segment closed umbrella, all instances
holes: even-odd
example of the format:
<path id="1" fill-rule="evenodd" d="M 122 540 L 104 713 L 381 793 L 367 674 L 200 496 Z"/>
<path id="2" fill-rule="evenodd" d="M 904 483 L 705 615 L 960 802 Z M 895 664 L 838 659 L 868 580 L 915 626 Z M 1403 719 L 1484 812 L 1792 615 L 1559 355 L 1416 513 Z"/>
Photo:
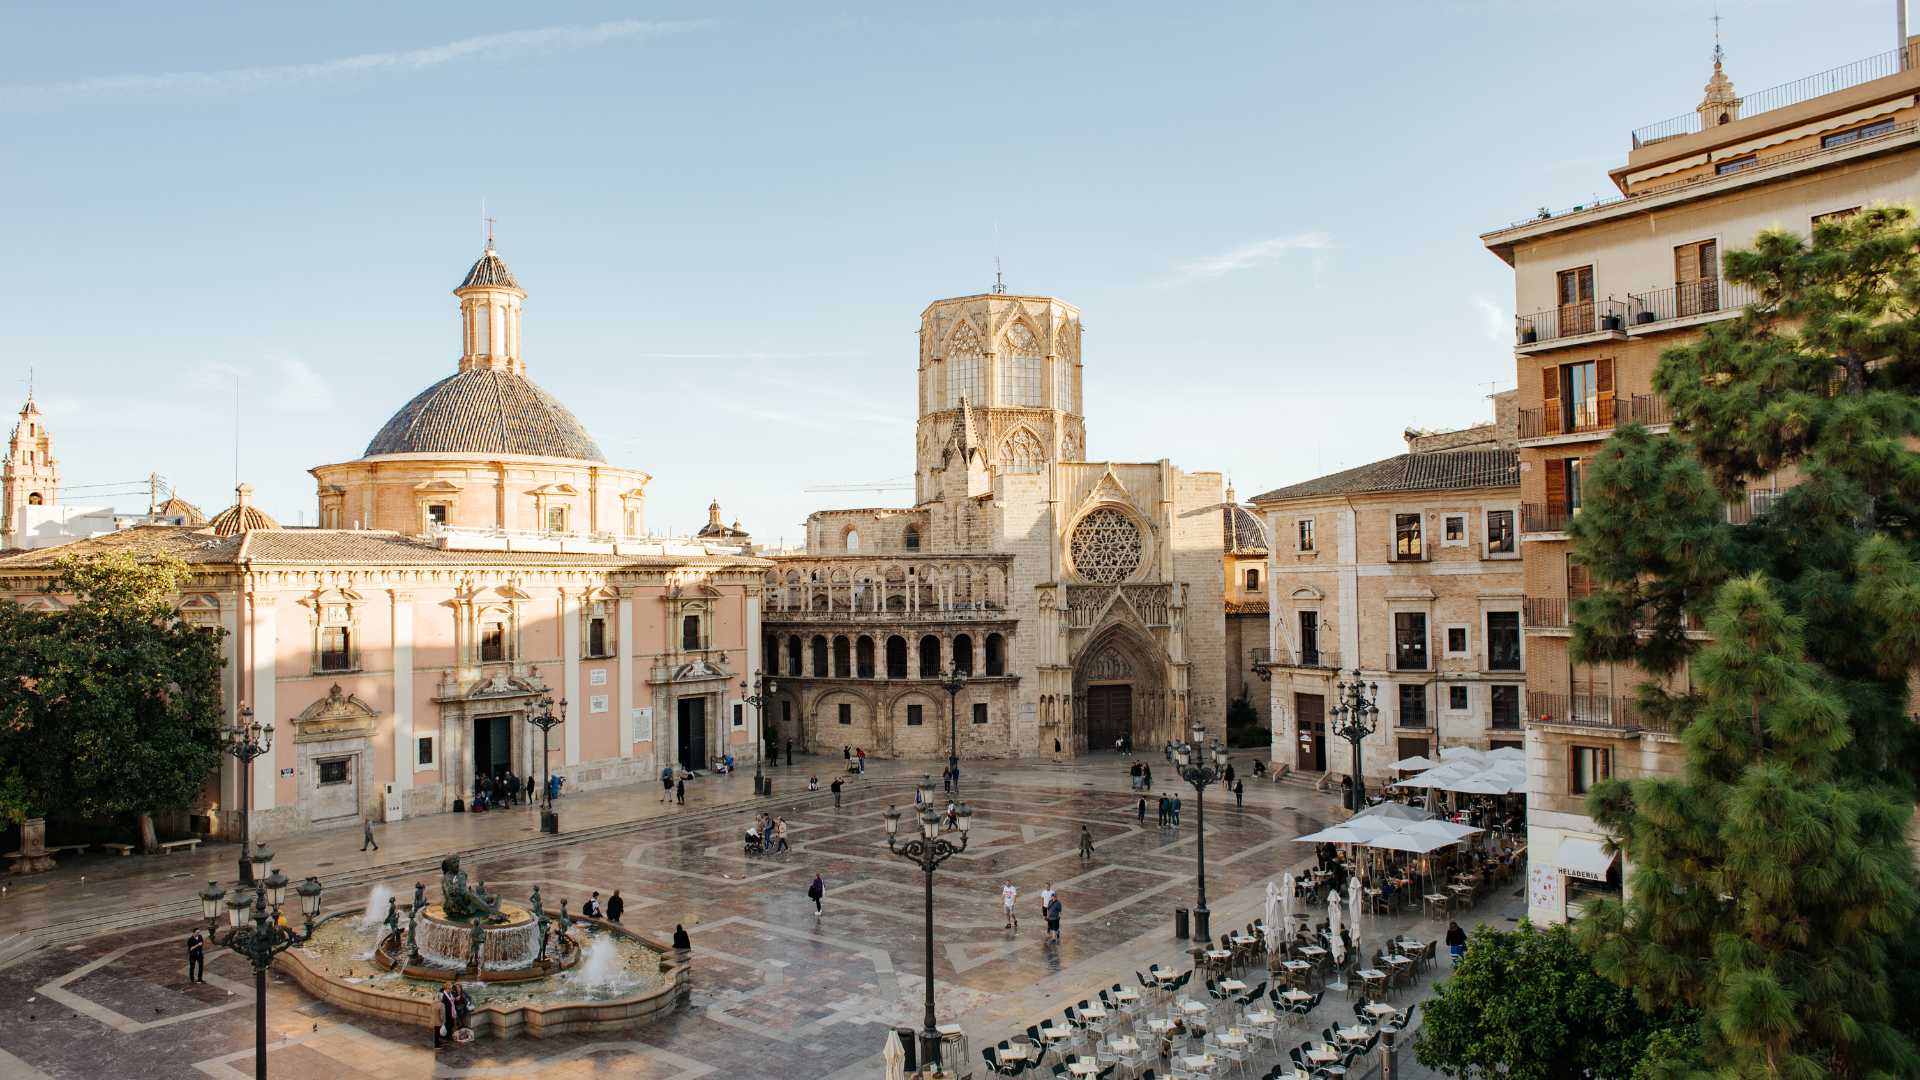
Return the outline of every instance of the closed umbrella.
<path id="1" fill-rule="evenodd" d="M 1281 927 L 1283 937 L 1289 941 L 1292 936 L 1292 921 L 1295 890 L 1295 879 L 1289 870 L 1283 874 L 1281 901 L 1282 912 Z"/>
<path id="2" fill-rule="evenodd" d="M 885 1080 L 905 1080 L 905 1050 L 896 1030 L 889 1030 L 883 1049 L 883 1058 L 885 1065 Z"/>
<path id="3" fill-rule="evenodd" d="M 1263 914 L 1263 921 L 1267 929 L 1267 939 L 1270 950 L 1276 945 L 1279 925 L 1277 921 L 1279 915 L 1280 901 L 1279 887 L 1270 879 L 1267 884 Z"/>
<path id="4" fill-rule="evenodd" d="M 1345 985 L 1340 973 L 1340 968 L 1344 965 L 1346 956 L 1344 944 L 1340 936 L 1341 926 L 1341 900 L 1337 891 L 1329 895 L 1328 906 L 1329 924 L 1328 928 L 1329 938 L 1328 946 L 1335 964 L 1335 981 L 1328 984 L 1329 988 L 1344 990 Z"/>
<path id="5" fill-rule="evenodd" d="M 1363 922 L 1365 910 L 1361 881 L 1357 875 L 1350 879 L 1349 888 L 1349 908 L 1352 925 L 1351 933 L 1354 943 L 1355 956 L 1364 955 L 1361 943 Z"/>

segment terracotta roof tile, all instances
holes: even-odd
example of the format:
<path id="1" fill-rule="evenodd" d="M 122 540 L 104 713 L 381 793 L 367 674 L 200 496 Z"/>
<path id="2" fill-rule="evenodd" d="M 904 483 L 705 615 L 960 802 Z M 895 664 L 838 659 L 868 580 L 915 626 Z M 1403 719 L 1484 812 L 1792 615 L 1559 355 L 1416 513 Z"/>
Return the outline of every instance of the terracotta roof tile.
<path id="1" fill-rule="evenodd" d="M 478 369 L 459 372 L 431 385 L 394 414 L 367 445 L 364 456 L 412 453 L 440 453 L 509 454 L 606 462 L 601 449 L 567 407 L 522 374 Z"/>
<path id="2" fill-rule="evenodd" d="M 1401 455 L 1274 490 L 1255 497 L 1255 503 L 1317 496 L 1412 491 L 1458 490 L 1498 487 L 1519 487 L 1517 451 L 1510 449 L 1472 449 Z"/>

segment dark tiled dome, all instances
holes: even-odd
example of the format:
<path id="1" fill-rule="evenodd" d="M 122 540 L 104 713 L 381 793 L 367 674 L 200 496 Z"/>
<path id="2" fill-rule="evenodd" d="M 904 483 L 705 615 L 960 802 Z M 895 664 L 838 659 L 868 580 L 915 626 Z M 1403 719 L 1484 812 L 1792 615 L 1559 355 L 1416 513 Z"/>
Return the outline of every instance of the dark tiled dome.
<path id="1" fill-rule="evenodd" d="M 504 262 L 489 246 L 480 258 L 472 266 L 458 289 L 477 287 L 503 287 L 519 290 L 520 286 Z"/>
<path id="2" fill-rule="evenodd" d="M 571 412 L 559 401 L 523 375 L 491 370 L 462 371 L 431 385 L 396 413 L 370 441 L 363 456 L 417 453 L 511 454 L 605 462 L 604 454 Z"/>
<path id="3" fill-rule="evenodd" d="M 1267 546 L 1264 531 L 1258 519 L 1251 513 L 1238 505 L 1228 504 L 1223 509 L 1223 538 L 1225 550 L 1229 552 L 1266 552 Z"/>
<path id="4" fill-rule="evenodd" d="M 230 537 L 254 530 L 267 529 L 279 529 L 280 525 L 269 515 L 251 504 L 252 487 L 243 483 L 236 488 L 236 503 L 215 515 L 205 527 L 218 537 Z"/>

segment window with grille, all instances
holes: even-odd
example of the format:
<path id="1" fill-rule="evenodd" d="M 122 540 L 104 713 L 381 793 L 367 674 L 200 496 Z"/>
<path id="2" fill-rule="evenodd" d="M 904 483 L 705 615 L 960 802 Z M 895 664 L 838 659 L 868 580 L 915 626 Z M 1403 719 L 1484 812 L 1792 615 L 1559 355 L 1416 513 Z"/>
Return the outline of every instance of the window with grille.
<path id="1" fill-rule="evenodd" d="M 1055 385 L 1055 408 L 1062 411 L 1075 412 L 1073 389 L 1073 362 L 1068 356 L 1060 355 L 1055 358 L 1053 362 Z"/>
<path id="2" fill-rule="evenodd" d="M 319 670 L 324 671 L 343 671 L 351 669 L 351 630 L 346 627 L 327 627 L 322 629 L 320 641 Z"/>
<path id="3" fill-rule="evenodd" d="M 1896 122 L 1892 119 L 1887 119 L 1860 127 L 1823 136 L 1821 142 L 1822 148 L 1830 148 L 1845 145 L 1869 138 L 1890 133 L 1896 128 Z"/>
<path id="4" fill-rule="evenodd" d="M 1423 612 L 1396 612 L 1394 616 L 1396 668 L 1400 670 L 1427 670 L 1428 664 L 1427 617 Z"/>
<path id="5" fill-rule="evenodd" d="M 318 761 L 318 783 L 322 785 L 344 784 L 348 782 L 348 774 L 349 758 Z"/>
<path id="6" fill-rule="evenodd" d="M 607 622 L 606 617 L 597 615 L 589 619 L 587 638 L 587 656 L 602 657 L 608 655 Z"/>
<path id="7" fill-rule="evenodd" d="M 1248 591 L 1257 591 L 1260 587 L 1260 572 L 1258 568 L 1248 568 L 1245 572 L 1245 589 Z"/>
<path id="8" fill-rule="evenodd" d="M 1676 292 L 1677 296 L 1676 315 L 1685 316 L 1716 311 L 1720 309 L 1719 290 L 1719 269 L 1716 240 L 1706 240 L 1674 247 Z"/>
<path id="9" fill-rule="evenodd" d="M 1000 399 L 1003 405 L 1037 407 L 1045 404 L 1042 398 L 1042 367 L 1044 360 L 1040 355 L 1015 354 L 1000 357 L 998 363 Z"/>
<path id="10" fill-rule="evenodd" d="M 1403 684 L 1398 687 L 1399 702 L 1398 724 L 1402 727 L 1423 727 L 1427 725 L 1427 706 L 1425 686 Z"/>
<path id="11" fill-rule="evenodd" d="M 1467 535 L 1466 515 L 1450 514 L 1443 518 L 1443 537 L 1446 542 L 1454 544 L 1466 543 Z"/>
<path id="12" fill-rule="evenodd" d="M 837 706 L 837 722 L 841 725 L 850 725 L 852 720 L 851 703 L 839 703 Z"/>
<path id="13" fill-rule="evenodd" d="M 480 639 L 480 658 L 482 662 L 498 662 L 507 660 L 506 628 L 503 622 L 487 622 L 482 625 Z"/>
<path id="14" fill-rule="evenodd" d="M 948 408 L 957 408 L 963 398 L 970 404 L 977 406 L 983 404 L 984 379 L 982 357 L 977 340 L 965 341 L 956 336 L 955 344 L 945 361 L 948 371 L 947 404 Z"/>
<path id="15" fill-rule="evenodd" d="M 434 747 L 434 739 L 429 736 L 417 738 L 416 762 L 418 766 L 432 766 L 435 760 Z"/>
<path id="16" fill-rule="evenodd" d="M 546 516 L 547 524 L 547 531 L 555 533 L 563 533 L 567 531 L 567 508 L 563 506 L 553 506 L 548 508 Z"/>
<path id="17" fill-rule="evenodd" d="M 1318 639 L 1319 624 L 1317 611 L 1300 611 L 1299 616 L 1300 642 L 1301 654 L 1300 661 L 1303 666 L 1318 666 L 1321 660 Z"/>
<path id="18" fill-rule="evenodd" d="M 1488 669 L 1498 671 L 1519 671 L 1522 665 L 1520 617 L 1518 612 L 1505 611 L 1501 612 L 1489 612 L 1486 617 L 1487 624 Z"/>
<path id="19" fill-rule="evenodd" d="M 1516 685 L 1495 685 L 1491 688 L 1491 723 L 1493 727 L 1504 729 L 1517 729 L 1520 725 L 1520 687 Z"/>
<path id="20" fill-rule="evenodd" d="M 688 615 L 683 617 L 682 631 L 682 650 L 697 650 L 702 648 L 701 633 L 701 618 L 696 615 Z"/>

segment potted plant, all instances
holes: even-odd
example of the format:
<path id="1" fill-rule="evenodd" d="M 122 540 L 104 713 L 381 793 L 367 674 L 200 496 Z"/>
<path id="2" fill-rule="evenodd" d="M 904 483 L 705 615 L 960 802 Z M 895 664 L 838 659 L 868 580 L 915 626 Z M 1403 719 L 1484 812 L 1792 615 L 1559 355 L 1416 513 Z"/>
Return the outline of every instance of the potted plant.
<path id="1" fill-rule="evenodd" d="M 1619 332 L 1624 330 L 1624 319 L 1616 307 L 1602 314 L 1599 321 L 1600 330 L 1610 332 Z M 1613 303 L 1610 297 L 1609 304 Z"/>
<path id="2" fill-rule="evenodd" d="M 1654 322 L 1656 317 L 1653 311 L 1647 308 L 1643 308 L 1635 314 L 1634 321 L 1635 325 L 1645 325 Z"/>
<path id="3" fill-rule="evenodd" d="M 1537 342 L 1537 329 L 1532 323 L 1523 323 L 1518 327 L 1519 343 L 1524 344 L 1531 344 Z"/>

